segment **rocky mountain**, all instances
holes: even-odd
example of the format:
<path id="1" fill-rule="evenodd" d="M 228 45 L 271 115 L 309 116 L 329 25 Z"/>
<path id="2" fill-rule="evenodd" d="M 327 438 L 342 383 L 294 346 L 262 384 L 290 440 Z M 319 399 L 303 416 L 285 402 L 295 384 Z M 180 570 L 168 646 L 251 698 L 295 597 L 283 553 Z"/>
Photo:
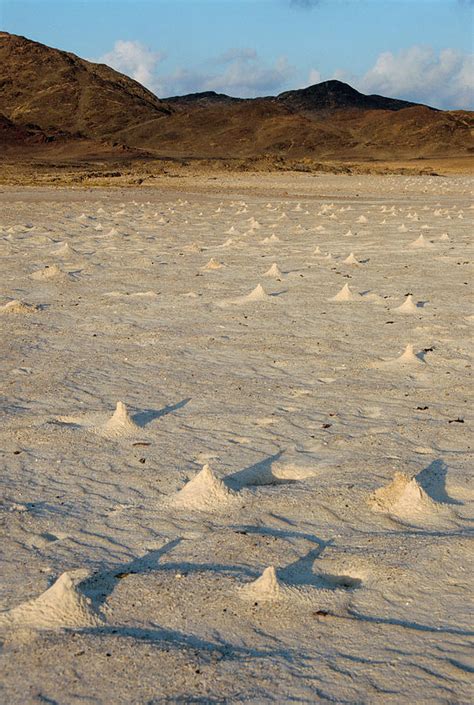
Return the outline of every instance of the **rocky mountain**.
<path id="1" fill-rule="evenodd" d="M 473 113 L 466 111 L 445 111 L 377 95 L 364 95 L 341 81 L 327 81 L 303 89 L 255 99 L 238 99 L 211 91 L 161 99 L 132 79 L 104 65 L 86 61 L 70 53 L 51 48 L 25 38 L 3 32 L 0 36 L 0 113 L 4 116 L 0 125 L 0 143 L 25 147 L 31 144 L 61 138 L 63 145 L 65 141 L 91 140 L 107 143 L 108 148 L 128 149 L 147 158 L 202 159 L 222 160 L 262 158 L 330 160 L 342 162 L 352 160 L 389 160 L 470 155 L 474 148 L 473 138 L 474 124 Z"/>
<path id="2" fill-rule="evenodd" d="M 92 63 L 67 52 L 52 48 L 16 35 L 0 32 L 0 111 L 16 124 L 34 124 L 47 131 L 59 129 L 73 134 L 78 133 L 93 137 L 112 137 L 119 130 L 142 121 L 170 115 L 170 109 L 152 93 L 135 81 L 104 65 Z"/>
<path id="3" fill-rule="evenodd" d="M 293 109 L 298 111 L 331 110 L 350 108 L 358 108 L 368 110 L 388 110 L 395 111 L 415 106 L 412 102 L 389 98 L 377 95 L 364 95 L 347 84 L 337 80 L 329 80 L 303 89 L 284 92 L 277 96 L 276 100 L 281 102 Z"/>

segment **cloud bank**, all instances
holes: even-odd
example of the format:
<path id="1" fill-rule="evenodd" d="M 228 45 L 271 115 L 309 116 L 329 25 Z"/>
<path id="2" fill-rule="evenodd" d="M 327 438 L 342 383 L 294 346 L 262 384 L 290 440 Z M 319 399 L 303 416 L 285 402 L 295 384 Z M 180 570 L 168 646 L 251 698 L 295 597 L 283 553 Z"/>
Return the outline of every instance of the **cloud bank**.
<path id="1" fill-rule="evenodd" d="M 395 53 L 388 51 L 380 54 L 364 75 L 355 75 L 341 68 L 325 76 L 315 65 L 303 81 L 302 75 L 289 62 L 287 57 L 282 56 L 269 63 L 262 59 L 254 48 L 231 48 L 223 54 L 207 61 L 197 68 L 178 67 L 167 73 L 163 69 L 164 53 L 150 50 L 138 41 L 117 40 L 111 51 L 100 57 L 101 61 L 130 76 L 152 90 L 160 97 L 205 91 L 216 91 L 239 97 L 252 97 L 277 94 L 287 89 L 316 83 L 333 78 L 345 81 L 364 93 L 377 93 L 390 97 L 405 99 L 447 109 L 463 108 L 474 109 L 474 55 L 447 48 L 437 52 L 432 47 L 416 45 Z"/>
<path id="2" fill-rule="evenodd" d="M 474 108 L 474 55 L 464 54 L 453 49 L 444 49 L 437 53 L 429 46 L 414 46 L 396 53 L 386 52 L 379 55 L 374 65 L 361 77 L 355 80 L 356 87 L 366 93 L 376 93 L 424 103 L 443 108 Z"/>
<path id="3" fill-rule="evenodd" d="M 295 70 L 290 66 L 286 57 L 278 57 L 274 63 L 270 65 L 260 59 L 255 49 L 231 49 L 224 54 L 211 61 L 201 71 L 191 71 L 184 69 L 179 69 L 165 79 L 169 94 L 208 91 L 224 92 L 234 96 L 254 97 L 279 92 L 295 76 Z"/>

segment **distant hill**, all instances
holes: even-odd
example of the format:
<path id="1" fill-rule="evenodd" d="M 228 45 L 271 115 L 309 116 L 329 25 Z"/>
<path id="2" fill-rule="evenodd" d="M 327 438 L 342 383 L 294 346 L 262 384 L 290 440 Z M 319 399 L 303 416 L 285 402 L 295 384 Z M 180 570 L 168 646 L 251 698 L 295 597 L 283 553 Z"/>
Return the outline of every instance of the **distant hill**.
<path id="1" fill-rule="evenodd" d="M 389 98 L 377 95 L 364 95 L 347 84 L 337 80 L 329 80 L 303 89 L 284 92 L 278 95 L 276 99 L 295 110 L 331 110 L 345 108 L 357 108 L 369 110 L 388 110 L 395 111 L 415 106 L 412 102 Z"/>
<path id="2" fill-rule="evenodd" d="M 364 95 L 345 83 L 333 80 L 278 95 L 252 99 L 239 99 L 211 91 L 161 99 L 135 81 L 109 67 L 84 60 L 70 53 L 51 48 L 23 37 L 0 32 L 0 114 L 0 144 L 9 145 L 9 152 L 16 146 L 24 152 L 31 145 L 61 139 L 63 154 L 68 139 L 80 150 L 80 139 L 107 143 L 105 150 L 128 149 L 147 157 L 223 159 L 250 159 L 270 156 L 280 159 L 302 159 L 343 161 L 463 156 L 473 152 L 474 113 L 466 111 L 443 111 L 401 100 L 375 95 Z"/>
<path id="3" fill-rule="evenodd" d="M 73 54 L 51 48 L 23 37 L 0 32 L 0 111 L 16 123 L 34 124 L 45 130 L 55 129 L 97 137 L 109 137 L 127 125 L 168 115 L 171 111 L 155 95 L 135 81 L 102 64 L 95 64 L 79 58 Z"/>

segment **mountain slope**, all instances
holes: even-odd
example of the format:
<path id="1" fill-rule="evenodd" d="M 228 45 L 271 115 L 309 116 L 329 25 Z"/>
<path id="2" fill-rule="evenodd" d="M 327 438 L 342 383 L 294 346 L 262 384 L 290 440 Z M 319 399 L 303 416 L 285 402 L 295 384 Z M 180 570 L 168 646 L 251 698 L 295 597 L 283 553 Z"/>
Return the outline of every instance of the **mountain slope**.
<path id="1" fill-rule="evenodd" d="M 86 61 L 72 54 L 45 46 L 22 37 L 0 32 L 0 111 L 15 123 L 34 124 L 45 130 L 59 129 L 72 133 L 78 132 L 95 137 L 111 137 L 118 130 L 129 124 L 164 116 L 170 114 L 170 108 L 140 84 L 106 66 Z"/>
<path id="2" fill-rule="evenodd" d="M 378 95 L 365 96 L 341 81 L 328 81 L 303 89 L 285 92 L 275 97 L 239 99 L 212 92 L 198 93 L 161 100 L 135 81 L 104 65 L 91 63 L 66 52 L 50 48 L 22 37 L 0 32 L 0 112 L 15 125 L 3 126 L 3 143 L 21 143 L 20 129 L 26 129 L 23 146 L 59 133 L 63 142 L 81 135 L 95 141 L 106 141 L 111 146 L 122 145 L 152 157 L 221 159 L 244 159 L 267 156 L 289 159 L 329 160 L 333 161 L 399 159 L 463 156 L 473 153 L 474 114 L 466 111 L 443 111 Z M 32 136 L 31 129 L 44 132 L 43 138 L 37 132 Z"/>

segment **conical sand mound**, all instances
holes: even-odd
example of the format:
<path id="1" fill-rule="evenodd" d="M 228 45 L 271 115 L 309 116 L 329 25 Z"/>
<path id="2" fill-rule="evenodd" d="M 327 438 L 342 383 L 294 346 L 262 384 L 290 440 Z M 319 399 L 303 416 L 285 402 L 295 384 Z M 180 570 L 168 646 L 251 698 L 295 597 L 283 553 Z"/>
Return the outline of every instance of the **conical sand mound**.
<path id="1" fill-rule="evenodd" d="M 335 296 L 328 299 L 330 301 L 341 302 L 345 302 L 356 301 L 361 297 L 357 294 L 354 294 L 347 283 L 343 287 Z"/>
<path id="2" fill-rule="evenodd" d="M 77 256 L 76 250 L 70 246 L 68 242 L 64 242 L 51 252 L 52 255 L 62 257 L 64 258 Z"/>
<path id="3" fill-rule="evenodd" d="M 420 358 L 416 356 L 414 352 L 414 348 L 412 344 L 408 344 L 405 349 L 403 353 L 400 357 L 396 359 L 396 362 L 403 364 L 414 365 L 421 365 L 425 364 Z"/>
<path id="4" fill-rule="evenodd" d="M 438 503 L 431 499 L 419 484 L 415 478 L 411 478 L 404 473 L 397 472 L 390 484 L 375 491 L 369 498 L 369 502 L 375 512 L 376 511 L 394 515 L 406 519 L 415 514 L 436 512 L 441 507 Z"/>
<path id="5" fill-rule="evenodd" d="M 111 436 L 129 436 L 136 435 L 140 430 L 138 426 L 134 423 L 129 414 L 126 406 L 123 402 L 118 401 L 113 415 L 103 426 L 98 429 L 98 432 L 104 435 Z"/>
<path id="6" fill-rule="evenodd" d="M 260 283 L 243 299 L 250 302 L 259 301 L 265 301 L 270 298 Z"/>
<path id="7" fill-rule="evenodd" d="M 277 263 L 273 263 L 271 267 L 263 274 L 263 276 L 271 278 L 281 279 L 283 275 L 280 269 L 279 268 Z"/>
<path id="8" fill-rule="evenodd" d="M 352 251 L 346 259 L 344 259 L 344 264 L 353 265 L 358 265 L 360 264 Z"/>
<path id="9" fill-rule="evenodd" d="M 274 602 L 293 602 L 316 606 L 326 609 L 334 613 L 342 613 L 346 611 L 348 599 L 347 590 L 337 588 L 337 583 L 333 583 L 330 587 L 326 587 L 329 583 L 314 576 L 314 585 L 294 585 L 280 582 L 277 576 L 275 567 L 269 565 L 258 579 L 239 588 L 238 595 L 243 600 L 257 603 Z"/>
<path id="10" fill-rule="evenodd" d="M 13 300 L 0 307 L 0 314 L 15 314 L 26 315 L 34 313 L 38 311 L 38 307 L 35 305 L 26 303 L 19 300 Z"/>
<path id="11" fill-rule="evenodd" d="M 395 312 L 403 314 L 414 314 L 419 313 L 419 310 L 413 301 L 412 295 L 408 295 L 405 301 L 399 306 L 391 310 Z"/>
<path id="12" fill-rule="evenodd" d="M 206 511 L 214 511 L 224 506 L 226 506 L 237 497 L 237 493 L 231 490 L 225 485 L 223 481 L 216 476 L 210 467 L 206 464 L 199 473 L 182 488 L 170 501 L 174 506 Z"/>
<path id="13" fill-rule="evenodd" d="M 247 295 L 243 296 L 233 299 L 229 299 L 221 301 L 218 305 L 222 307 L 230 306 L 235 305 L 244 305 L 250 303 L 255 303 L 268 301 L 272 301 L 272 299 L 265 291 L 261 284 L 257 284 L 259 285 Z"/>
<path id="14" fill-rule="evenodd" d="M 264 238 L 261 242 L 261 244 L 267 244 L 276 242 L 280 242 L 280 238 L 274 234 L 273 234 L 269 237 Z"/>
<path id="15" fill-rule="evenodd" d="M 93 610 L 90 600 L 79 591 L 78 586 L 83 580 L 89 576 L 89 570 L 79 569 L 63 573 L 52 586 L 38 597 L 0 615 L 0 626 L 11 627 L 15 628 L 20 626 L 41 629 L 77 628 L 100 625 L 103 621 L 100 615 Z"/>
<path id="16" fill-rule="evenodd" d="M 213 258 L 212 257 L 202 269 L 208 271 L 216 270 L 221 269 L 224 265 Z"/>
<path id="17" fill-rule="evenodd" d="M 412 249 L 431 248 L 432 244 L 421 234 L 418 238 L 410 243 L 409 246 Z"/>
<path id="18" fill-rule="evenodd" d="M 372 366 L 376 368 L 405 368 L 410 369 L 422 368 L 427 364 L 416 355 L 412 344 L 408 344 L 402 354 L 396 358 L 387 359 L 375 362 Z"/>
<path id="19" fill-rule="evenodd" d="M 275 601 L 283 598 L 282 589 L 277 577 L 275 568 L 271 566 L 266 568 L 260 577 L 256 580 L 246 585 L 240 589 L 240 596 L 245 599 L 260 601 Z"/>

